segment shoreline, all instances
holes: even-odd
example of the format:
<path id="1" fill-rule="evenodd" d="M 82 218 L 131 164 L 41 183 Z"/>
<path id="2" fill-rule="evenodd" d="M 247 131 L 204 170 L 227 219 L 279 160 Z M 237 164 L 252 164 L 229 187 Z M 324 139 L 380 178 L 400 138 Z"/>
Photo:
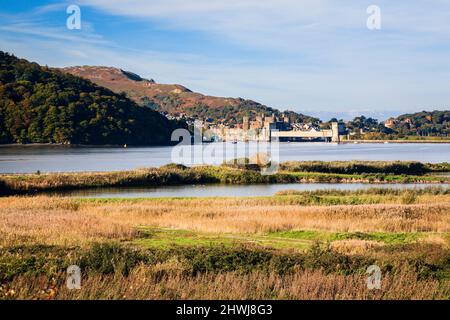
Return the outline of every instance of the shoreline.
<path id="1" fill-rule="evenodd" d="M 429 143 L 432 144 L 450 144 L 450 140 L 344 140 L 346 141 L 342 141 L 339 143 L 346 144 L 398 144 L 414 144 L 418 143 L 425 144 Z"/>
<path id="2" fill-rule="evenodd" d="M 389 163 L 384 162 L 362 163 L 309 163 L 296 162 L 281 164 L 281 170 L 273 175 L 264 175 L 259 171 L 246 168 L 235 168 L 228 166 L 218 166 L 186 167 L 178 165 L 171 165 L 160 167 L 126 171 L 104 172 L 25 174 L 0 174 L 0 195 L 30 194 L 48 191 L 79 190 L 97 188 L 117 187 L 122 188 L 158 186 L 189 185 L 210 184 L 218 183 L 231 185 L 235 184 L 246 185 L 292 183 L 367 183 L 372 184 L 395 183 L 411 183 L 450 184 L 450 178 L 446 176 L 439 176 L 425 175 L 434 172 L 449 172 L 448 164 L 420 164 L 407 162 Z"/>
<path id="3" fill-rule="evenodd" d="M 175 146 L 174 144 L 160 145 L 95 145 L 73 144 L 40 143 L 20 144 L 0 144 L 0 148 L 36 148 L 43 147 L 66 148 L 140 148 L 163 147 L 168 147 Z M 338 144 L 420 144 L 450 144 L 450 139 L 446 140 L 344 140 L 339 142 Z M 322 142 L 305 141 L 303 142 L 290 142 L 293 143 L 320 143 Z M 202 143 L 206 145 L 209 143 Z"/>
<path id="4" fill-rule="evenodd" d="M 64 144 L 42 143 L 32 143 L 30 144 L 0 144 L 0 148 L 35 148 L 43 147 L 66 148 L 116 148 L 120 149 L 133 148 L 143 148 L 164 147 L 171 147 L 176 145 L 174 144 L 148 145 L 95 145 L 73 144 Z"/>

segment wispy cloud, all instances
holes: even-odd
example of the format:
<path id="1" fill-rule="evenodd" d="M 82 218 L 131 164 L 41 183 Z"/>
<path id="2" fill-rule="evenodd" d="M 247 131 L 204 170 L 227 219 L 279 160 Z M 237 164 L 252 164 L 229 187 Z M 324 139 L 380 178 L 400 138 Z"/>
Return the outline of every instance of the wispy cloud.
<path id="1" fill-rule="evenodd" d="M 61 1 L 57 3 L 53 3 L 40 6 L 34 8 L 29 14 L 33 16 L 46 14 L 52 12 L 60 11 L 60 12 L 65 10 L 70 3 L 70 1 Z"/>
<path id="2" fill-rule="evenodd" d="M 355 36 L 351 31 L 364 32 L 367 17 L 366 8 L 374 1 L 291 0 L 228 0 L 197 0 L 193 1 L 177 0 L 81 0 L 80 4 L 91 6 L 113 14 L 143 18 L 157 19 L 168 28 L 182 28 L 216 34 L 231 40 L 244 44 L 283 49 L 289 48 L 300 49 L 306 44 L 319 42 L 325 38 L 340 36 L 343 41 L 347 35 Z M 448 23 L 449 1 L 443 0 L 428 1 L 422 0 L 412 1 L 397 1 L 379 0 L 375 3 L 382 7 L 383 28 L 386 32 L 407 35 L 416 32 L 427 34 L 433 37 L 450 37 L 450 24 Z M 417 44 L 421 43 L 422 39 L 416 39 Z"/>
<path id="3" fill-rule="evenodd" d="M 102 45 L 111 44 L 111 42 L 103 39 L 104 38 L 99 35 L 88 33 L 83 33 L 76 35 L 72 33 L 69 33 L 62 27 L 57 28 L 53 27 L 43 27 L 42 25 L 34 23 L 17 23 L 8 25 L 0 26 L 0 31 L 25 35 L 29 35 L 64 41 L 77 43 L 89 43 Z"/>

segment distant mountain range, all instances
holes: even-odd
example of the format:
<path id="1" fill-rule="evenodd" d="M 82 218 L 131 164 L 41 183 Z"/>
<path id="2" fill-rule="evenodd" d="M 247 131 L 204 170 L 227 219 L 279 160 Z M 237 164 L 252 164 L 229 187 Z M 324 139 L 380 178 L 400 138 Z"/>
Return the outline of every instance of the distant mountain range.
<path id="1" fill-rule="evenodd" d="M 108 88 L 117 93 L 124 93 L 131 99 L 137 103 L 151 108 L 155 110 L 175 116 L 185 115 L 186 117 L 199 118 L 210 118 L 216 121 L 221 121 L 231 124 L 240 123 L 245 115 L 254 118 L 259 114 L 263 113 L 269 115 L 273 113 L 277 116 L 281 116 L 282 111 L 268 107 L 257 102 L 240 98 L 230 98 L 209 96 L 194 92 L 181 85 L 175 84 L 161 84 L 157 83 L 152 79 L 144 79 L 134 73 L 111 67 L 87 66 L 78 66 L 76 67 L 69 67 L 60 69 L 64 72 L 87 79 L 98 85 Z M 319 119 L 291 111 L 286 111 L 283 113 L 290 117 L 292 121 L 305 122 L 318 122 Z"/>

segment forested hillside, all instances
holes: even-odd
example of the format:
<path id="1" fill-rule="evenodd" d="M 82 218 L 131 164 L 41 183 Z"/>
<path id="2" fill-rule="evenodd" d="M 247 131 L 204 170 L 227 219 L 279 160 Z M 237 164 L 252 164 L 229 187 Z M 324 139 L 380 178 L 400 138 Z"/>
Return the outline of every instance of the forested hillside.
<path id="1" fill-rule="evenodd" d="M 359 117 L 347 124 L 347 128 L 358 133 L 357 130 L 362 129 L 364 138 L 369 139 L 415 139 L 419 138 L 424 139 L 447 139 L 450 135 L 450 111 L 425 111 L 414 113 L 401 115 L 395 118 L 391 118 L 381 123 L 371 118 Z"/>
<path id="2" fill-rule="evenodd" d="M 178 126 L 183 125 L 170 120 L 149 108 L 138 105 L 122 94 L 118 94 L 79 77 L 64 73 L 58 70 L 40 66 L 0 51 L 0 143 L 52 143 L 102 145 L 106 144 L 117 145 L 156 145 L 169 144 L 171 132 Z"/>
<path id="3" fill-rule="evenodd" d="M 117 93 L 126 93 L 126 95 L 137 103 L 168 114 L 175 117 L 183 115 L 189 118 L 198 119 L 211 119 L 233 125 L 237 123 L 241 123 L 244 116 L 248 116 L 253 119 L 262 113 L 269 115 L 274 114 L 281 117 L 282 111 L 268 107 L 255 101 L 238 98 L 207 96 L 200 93 L 194 92 L 182 85 L 176 84 L 164 84 L 156 83 L 153 79 L 147 80 L 133 73 L 116 68 L 111 67 L 93 66 L 76 66 L 61 69 L 63 72 L 82 77 L 102 86 L 110 89 Z M 319 122 L 319 119 L 291 111 L 285 111 L 284 114 L 288 114 L 292 121 L 297 122 Z"/>
<path id="4" fill-rule="evenodd" d="M 446 136 L 450 135 L 450 110 L 445 111 L 434 111 L 430 112 L 426 111 L 410 114 L 405 114 L 393 119 L 392 128 L 400 134 L 407 135 L 434 136 Z"/>

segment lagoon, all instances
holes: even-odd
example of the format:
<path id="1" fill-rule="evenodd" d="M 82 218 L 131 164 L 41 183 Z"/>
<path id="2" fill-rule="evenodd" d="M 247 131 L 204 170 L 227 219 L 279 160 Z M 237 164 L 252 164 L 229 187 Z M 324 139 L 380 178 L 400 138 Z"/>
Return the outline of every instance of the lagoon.
<path id="1" fill-rule="evenodd" d="M 249 197 L 272 196 L 280 191 L 291 190 L 301 191 L 334 190 L 350 191 L 373 188 L 408 189 L 420 189 L 428 187 L 446 187 L 449 185 L 433 184 L 374 184 L 352 183 L 348 184 L 330 183 L 303 183 L 301 184 L 270 184 L 248 185 L 228 185 L 220 184 L 198 185 L 165 186 L 161 187 L 133 188 L 101 188 L 71 191 L 57 192 L 51 192 L 46 194 L 53 195 L 70 197 L 91 198 L 150 198 L 207 197 Z"/>
<path id="2" fill-rule="evenodd" d="M 31 173 L 39 171 L 44 172 L 71 172 L 94 171 L 114 171 L 127 170 L 145 167 L 158 167 L 173 162 L 172 155 L 173 147 L 147 147 L 125 148 L 99 147 L 72 147 L 50 146 L 2 146 L 0 150 L 0 173 Z M 315 143 L 300 142 L 296 143 L 279 143 L 279 161 L 301 161 L 320 160 L 324 161 L 371 160 L 409 160 L 434 163 L 450 161 L 450 144 L 416 143 L 397 143 L 381 144 L 377 143 L 351 144 Z M 256 145 L 242 142 L 235 145 L 228 143 L 219 143 L 204 145 L 199 148 L 208 148 L 215 147 L 219 152 L 218 156 L 228 160 L 256 153 Z M 234 152 L 221 152 L 225 148 Z"/>

